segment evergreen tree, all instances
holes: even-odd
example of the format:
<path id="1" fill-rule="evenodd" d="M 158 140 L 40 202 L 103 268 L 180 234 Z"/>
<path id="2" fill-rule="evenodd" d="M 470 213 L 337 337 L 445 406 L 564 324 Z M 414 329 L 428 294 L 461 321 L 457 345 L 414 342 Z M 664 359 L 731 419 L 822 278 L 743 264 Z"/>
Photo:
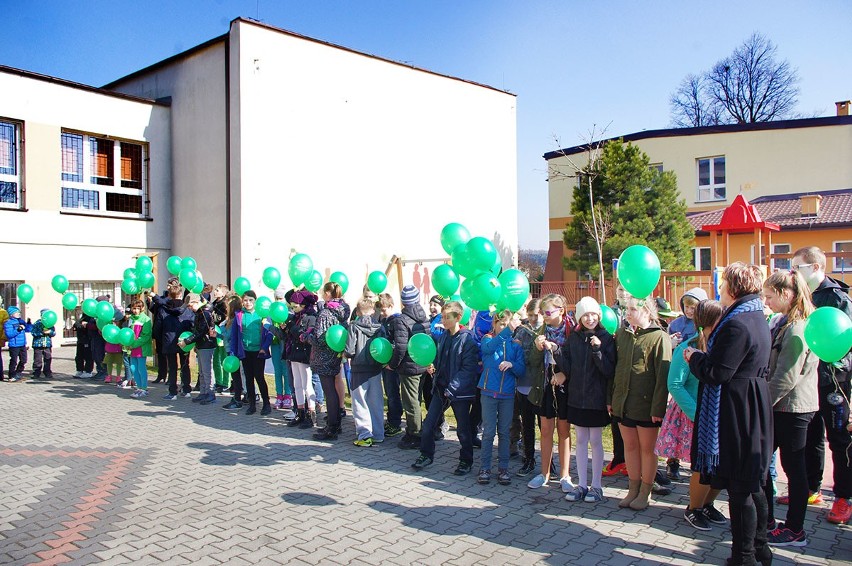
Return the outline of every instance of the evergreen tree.
<path id="1" fill-rule="evenodd" d="M 580 181 L 574 189 L 571 212 L 573 219 L 564 232 L 563 238 L 566 246 L 575 253 L 564 261 L 565 267 L 581 274 L 588 272 L 597 278 L 599 271 L 594 232 L 588 229 L 592 225 L 588 183 L 589 174 L 592 179 L 592 190 L 598 219 L 604 217 L 612 229 L 602 232 L 604 270 L 611 271 L 612 260 L 618 257 L 624 249 L 633 244 L 646 245 L 656 253 L 664 270 L 687 270 L 691 264 L 691 243 L 695 233 L 686 218 L 686 201 L 679 198 L 676 177 L 673 172 L 651 168 L 648 156 L 635 146 L 615 139 L 604 146 L 600 159 L 580 174 Z"/>

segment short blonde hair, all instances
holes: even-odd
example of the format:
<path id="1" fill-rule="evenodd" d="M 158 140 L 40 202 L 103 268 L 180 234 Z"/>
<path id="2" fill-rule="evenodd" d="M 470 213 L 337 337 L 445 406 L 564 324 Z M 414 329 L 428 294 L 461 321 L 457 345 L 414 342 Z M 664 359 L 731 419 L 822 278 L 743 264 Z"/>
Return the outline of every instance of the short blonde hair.
<path id="1" fill-rule="evenodd" d="M 359 314 L 364 315 L 367 313 L 371 313 L 375 311 L 375 302 L 373 298 L 369 297 L 360 297 L 357 303 L 357 307 Z"/>
<path id="2" fill-rule="evenodd" d="M 378 299 L 377 302 L 381 309 L 392 308 L 394 305 L 394 301 L 393 296 L 388 293 L 382 293 L 378 295 Z"/>
<path id="3" fill-rule="evenodd" d="M 442 308 L 442 316 L 448 314 L 453 314 L 460 318 L 464 315 L 464 309 L 461 304 L 457 301 L 448 301 Z"/>

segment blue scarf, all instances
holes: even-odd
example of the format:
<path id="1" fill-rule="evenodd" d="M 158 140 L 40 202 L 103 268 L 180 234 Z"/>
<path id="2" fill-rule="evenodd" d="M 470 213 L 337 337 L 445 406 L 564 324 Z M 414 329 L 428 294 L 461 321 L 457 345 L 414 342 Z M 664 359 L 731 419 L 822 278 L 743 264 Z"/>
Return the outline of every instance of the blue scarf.
<path id="1" fill-rule="evenodd" d="M 703 391 L 696 421 L 698 428 L 698 443 L 696 467 L 700 472 L 709 475 L 714 475 L 719 464 L 719 430 L 721 385 L 705 385 Z M 721 329 L 736 316 L 746 312 L 763 311 L 763 303 L 759 298 L 755 297 L 738 305 L 727 312 L 712 333 L 708 341 L 708 352 L 712 350 L 716 338 Z"/>
<path id="2" fill-rule="evenodd" d="M 564 317 L 559 327 L 555 327 L 545 326 L 545 337 L 547 341 L 558 344 L 560 347 L 564 345 L 566 330 L 566 321 Z M 555 362 L 552 351 L 548 350 L 544 350 L 545 358 L 545 364 L 546 366 L 555 364 Z"/>

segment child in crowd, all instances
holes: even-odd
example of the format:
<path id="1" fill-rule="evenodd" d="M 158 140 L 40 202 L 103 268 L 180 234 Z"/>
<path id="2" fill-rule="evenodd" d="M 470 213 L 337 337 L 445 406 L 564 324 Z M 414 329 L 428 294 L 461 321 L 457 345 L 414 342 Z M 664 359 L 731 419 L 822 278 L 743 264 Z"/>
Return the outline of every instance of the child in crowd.
<path id="1" fill-rule="evenodd" d="M 435 454 L 435 433 L 439 428 L 440 419 L 449 404 L 452 409 L 457 422 L 457 433 L 460 444 L 460 457 L 458 466 L 453 473 L 457 475 L 465 475 L 471 471 L 473 463 L 473 435 L 470 421 L 473 402 L 476 396 L 479 361 L 479 350 L 472 332 L 460 326 L 460 321 L 464 312 L 461 304 L 456 301 L 450 301 L 443 306 L 442 315 L 445 332 L 438 338 L 436 356 L 434 361 L 426 370 L 433 375 L 433 397 L 422 428 L 420 454 L 412 466 L 416 470 L 421 470 L 433 462 Z"/>
<path id="2" fill-rule="evenodd" d="M 293 377 L 293 388 L 296 399 L 296 418 L 288 422 L 288 426 L 297 426 L 304 429 L 313 428 L 315 420 L 316 396 L 309 364 L 310 360 L 311 347 L 309 343 L 301 338 L 309 328 L 315 325 L 317 295 L 305 290 L 294 291 L 289 300 L 289 305 L 293 315 L 289 317 L 285 324 L 284 330 L 286 335 L 284 345 L 285 355 L 289 361 Z"/>
<path id="3" fill-rule="evenodd" d="M 617 418 L 624 442 L 625 456 L 629 480 L 628 494 L 618 503 L 619 507 L 640 510 L 647 509 L 657 470 L 657 457 L 654 451 L 659 428 L 665 414 L 668 394 L 667 381 L 672 354 L 671 339 L 657 324 L 656 304 L 653 300 L 630 297 L 625 300 L 625 317 L 630 326 L 626 328 L 619 328 L 616 334 L 617 359 L 611 401 L 612 414 Z"/>
<path id="4" fill-rule="evenodd" d="M 152 320 L 143 311 L 145 304 L 140 298 L 132 301 L 130 308 L 130 317 L 128 321 L 128 327 L 132 329 L 134 334 L 134 339 L 129 348 L 130 380 L 135 382 L 137 389 L 130 397 L 141 398 L 148 396 L 148 376 L 146 363 L 147 357 L 152 355 Z"/>
<path id="5" fill-rule="evenodd" d="M 19 308 L 15 306 L 10 306 L 7 310 L 9 317 L 4 324 L 4 329 L 6 337 L 9 354 L 8 379 L 13 383 L 22 379 L 22 374 L 27 361 L 27 344 L 26 333 L 32 331 L 32 325 L 28 322 L 21 321 L 21 313 Z"/>
<path id="6" fill-rule="evenodd" d="M 401 397 L 399 374 L 386 365 L 383 369 L 382 374 L 383 386 L 387 400 L 387 413 L 384 429 L 386 438 L 402 434 L 402 421 L 403 409 Z M 378 297 L 377 305 L 379 309 L 379 320 L 385 329 L 386 337 L 393 343 L 394 339 L 392 330 L 394 323 L 394 319 L 401 315 L 394 312 L 394 297 L 388 293 L 380 293 Z"/>
<path id="7" fill-rule="evenodd" d="M 564 497 L 568 501 L 599 502 L 603 500 L 602 481 L 603 458 L 602 429 L 611 421 L 607 406 L 607 396 L 615 371 L 616 356 L 615 341 L 601 324 L 602 311 L 597 301 L 591 297 L 584 297 L 576 304 L 577 329 L 570 334 L 561 350 L 561 358 L 558 365 L 566 376 L 567 402 L 567 419 L 575 428 L 577 439 L 575 460 L 578 476 L 578 485 Z M 592 468 L 591 487 L 588 481 L 588 455 L 589 443 L 592 449 Z"/>
<path id="8" fill-rule="evenodd" d="M 277 325 L 273 323 L 270 329 L 273 335 L 273 339 L 271 347 L 271 358 L 273 366 L 275 389 L 276 387 L 276 401 L 274 405 L 274 409 L 284 410 L 288 410 L 292 409 L 292 393 L 290 385 L 291 379 L 289 365 L 284 357 L 284 335 L 282 329 L 283 325 Z M 274 293 L 274 297 L 275 301 L 286 301 L 287 299 L 284 289 L 277 289 Z"/>
<path id="9" fill-rule="evenodd" d="M 242 300 L 237 294 L 227 295 L 226 302 L 227 312 L 225 320 L 219 326 L 220 331 L 224 345 L 226 356 L 231 355 L 235 355 L 232 342 L 232 332 L 234 328 L 235 316 L 241 311 L 242 305 Z M 242 365 L 238 370 L 231 373 L 230 378 L 230 390 L 232 397 L 228 404 L 223 406 L 223 409 L 228 410 L 238 409 L 242 408 L 242 404 L 244 387 L 244 379 Z"/>
<path id="10" fill-rule="evenodd" d="M 495 432 L 498 436 L 498 464 L 497 481 L 502 485 L 510 485 L 511 479 L 508 468 L 510 454 L 509 435 L 514 406 L 514 398 L 516 391 L 516 381 L 524 376 L 525 370 L 524 354 L 520 345 L 512 339 L 512 332 L 519 326 L 520 322 L 509 309 L 493 314 L 491 331 L 482 338 L 480 349 L 482 361 L 482 373 L 477 387 L 482 391 L 480 397 L 483 426 L 481 452 L 481 464 L 478 476 L 478 484 L 490 484 L 492 452 Z"/>
<path id="11" fill-rule="evenodd" d="M 224 341 L 222 338 L 220 329 L 222 324 L 227 318 L 227 296 L 229 292 L 229 288 L 223 284 L 218 284 L 211 291 L 211 301 L 210 306 L 213 317 L 213 321 L 217 329 L 216 347 L 214 351 L 213 360 L 213 369 L 215 384 L 215 393 L 219 394 L 224 392 L 229 387 L 229 377 L 224 371 L 222 367 L 222 363 L 226 355 Z"/>
<path id="12" fill-rule="evenodd" d="M 53 375 L 51 368 L 52 356 L 52 339 L 55 335 L 55 329 L 52 325 L 50 328 L 45 328 L 43 321 L 39 318 L 32 326 L 32 343 L 34 352 L 33 361 L 33 379 L 39 379 L 43 371 L 45 378 L 51 378 Z M 40 312 L 41 316 L 49 309 L 44 308 Z"/>
<path id="13" fill-rule="evenodd" d="M 543 358 L 535 348 L 535 339 L 544 333 L 544 324 L 540 309 L 540 299 L 533 299 L 526 305 L 527 320 L 515 330 L 514 339 L 518 341 L 524 353 L 525 365 L 524 377 L 517 379 L 515 404 L 516 410 L 519 414 L 520 423 L 519 427 L 523 451 L 523 459 L 521 469 L 516 473 L 520 477 L 527 477 L 536 469 L 535 450 L 535 429 L 537 418 L 538 406 L 529 400 L 533 383 L 543 376 Z"/>
<path id="14" fill-rule="evenodd" d="M 688 340 L 697 335 L 698 331 L 694 321 L 694 316 L 695 310 L 699 302 L 708 298 L 706 291 L 699 287 L 688 289 L 680 299 L 680 304 L 683 314 L 672 321 L 668 326 L 668 331 L 674 348 L 682 342 Z"/>
<path id="15" fill-rule="evenodd" d="M 352 410 L 358 438 L 353 442 L 358 447 L 368 447 L 384 441 L 383 412 L 383 399 L 381 377 L 382 365 L 373 358 L 370 351 L 370 345 L 374 339 L 386 336 L 381 324 L 373 318 L 375 311 L 375 298 L 363 297 L 357 303 L 358 316 L 350 325 L 345 354 L 351 361 L 351 388 Z"/>
<path id="16" fill-rule="evenodd" d="M 267 415 L 271 413 L 271 407 L 264 372 L 265 360 L 269 358 L 272 336 L 260 317 L 255 310 L 257 295 L 253 290 L 247 290 L 242 298 L 242 310 L 236 313 L 231 329 L 231 349 L 234 355 L 242 360 L 242 366 L 245 373 L 248 407 L 245 414 L 250 415 L 257 413 L 256 408 L 255 383 L 259 391 L 262 403 L 261 415 Z"/>
<path id="17" fill-rule="evenodd" d="M 215 388 L 213 377 L 213 358 L 216 347 L 216 330 L 213 313 L 200 294 L 192 293 L 187 296 L 188 307 L 194 312 L 193 328 L 190 335 L 178 342 L 178 346 L 182 349 L 191 344 L 195 344 L 196 348 L 198 375 L 198 380 L 200 392 L 192 401 L 205 405 L 216 403 Z"/>

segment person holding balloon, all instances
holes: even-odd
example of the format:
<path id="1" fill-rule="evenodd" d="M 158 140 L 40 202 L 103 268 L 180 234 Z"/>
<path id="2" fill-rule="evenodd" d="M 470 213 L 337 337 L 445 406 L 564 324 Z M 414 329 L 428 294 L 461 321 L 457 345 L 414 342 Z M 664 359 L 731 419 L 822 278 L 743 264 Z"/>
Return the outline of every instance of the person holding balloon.
<path id="1" fill-rule="evenodd" d="M 55 335 L 55 326 L 57 318 L 56 313 L 46 308 L 40 310 L 41 318 L 32 325 L 33 367 L 33 379 L 39 379 L 43 371 L 45 378 L 51 378 L 53 375 L 51 368 L 52 354 L 52 339 Z"/>
<path id="2" fill-rule="evenodd" d="M 355 423 L 357 438 L 353 443 L 360 447 L 369 447 L 384 441 L 382 377 L 382 367 L 390 358 L 392 346 L 386 338 L 383 326 L 373 318 L 375 311 L 375 299 L 370 297 L 361 297 L 356 306 L 358 317 L 350 323 L 348 338 L 346 343 L 345 356 L 351 360 L 351 388 L 352 412 Z"/>
<path id="3" fill-rule="evenodd" d="M 231 345 L 230 350 L 234 355 L 242 360 L 242 367 L 245 374 L 246 395 L 249 406 L 244 414 L 251 415 L 256 413 L 256 403 L 255 382 L 259 391 L 262 404 L 261 415 L 267 415 L 271 413 L 271 406 L 264 372 L 265 360 L 270 357 L 270 349 L 272 341 L 272 335 L 255 308 L 257 296 L 253 290 L 246 290 L 242 297 L 242 309 L 236 313 L 231 327 Z"/>
<path id="4" fill-rule="evenodd" d="M 132 331 L 133 338 L 128 344 L 131 381 L 135 382 L 137 390 L 130 396 L 134 398 L 142 398 L 148 396 L 148 375 L 146 361 L 148 356 L 152 356 L 152 322 L 149 316 L 143 312 L 145 304 L 141 299 L 136 299 L 131 302 L 128 326 Z"/>
<path id="5" fill-rule="evenodd" d="M 6 336 L 9 355 L 8 378 L 11 382 L 19 381 L 21 377 L 20 375 L 27 361 L 27 343 L 26 334 L 32 330 L 32 325 L 21 320 L 21 313 L 19 308 L 15 306 L 10 306 L 7 310 L 9 317 L 4 324 L 4 331 Z"/>
<path id="6" fill-rule="evenodd" d="M 317 295 L 307 290 L 297 290 L 289 297 L 289 306 L 293 313 L 285 323 L 284 329 L 285 333 L 284 350 L 285 355 L 290 364 L 293 377 L 293 387 L 296 400 L 296 418 L 288 422 L 288 426 L 297 426 L 304 429 L 313 428 L 315 419 L 316 397 L 309 363 L 311 347 L 309 343 L 302 338 L 309 328 L 315 325 Z"/>
<path id="7" fill-rule="evenodd" d="M 773 343 L 769 363 L 769 388 L 774 418 L 773 450 L 780 449 L 781 462 L 788 479 L 789 491 L 789 507 L 783 527 L 772 528 L 775 523 L 772 480 L 768 478 L 764 488 L 768 505 L 769 544 L 777 546 L 806 546 L 807 540 L 803 527 L 808 501 L 805 449 L 808 426 L 818 408 L 817 366 L 819 359 L 805 345 L 804 332 L 807 318 L 814 310 L 807 284 L 799 273 L 790 271 L 777 271 L 767 279 L 763 287 L 763 295 L 766 305 L 782 317 L 772 330 Z"/>
<path id="8" fill-rule="evenodd" d="M 519 428 L 523 453 L 522 466 L 516 474 L 520 477 L 527 477 L 536 469 L 535 450 L 535 430 L 538 406 L 531 401 L 529 397 L 534 382 L 540 381 L 544 373 L 543 358 L 535 348 L 536 337 L 544 333 L 544 324 L 542 315 L 540 311 L 540 299 L 531 299 L 527 305 L 526 310 L 527 318 L 515 331 L 513 337 L 520 345 L 524 353 L 525 365 L 524 376 L 517 380 L 517 388 L 515 400 L 515 408 L 520 420 Z"/>
<path id="9" fill-rule="evenodd" d="M 213 358 L 216 347 L 216 327 L 212 310 L 198 293 L 190 293 L 187 298 L 188 307 L 194 312 L 194 322 L 190 335 L 178 341 L 178 347 L 184 349 L 188 346 L 194 344 L 196 349 L 198 373 L 198 381 L 200 385 L 200 393 L 192 401 L 205 405 L 216 403 L 215 387 L 213 373 Z"/>

